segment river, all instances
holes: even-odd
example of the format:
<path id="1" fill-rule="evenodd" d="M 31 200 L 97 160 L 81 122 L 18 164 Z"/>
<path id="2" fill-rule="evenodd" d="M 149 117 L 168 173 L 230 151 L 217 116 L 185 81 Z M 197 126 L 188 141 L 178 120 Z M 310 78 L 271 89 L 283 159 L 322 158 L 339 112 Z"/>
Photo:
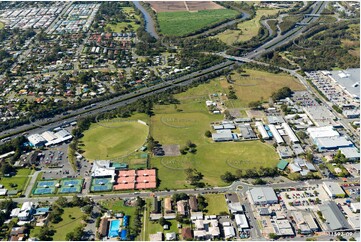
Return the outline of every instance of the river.
<path id="1" fill-rule="evenodd" d="M 159 37 L 155 29 L 155 24 L 152 18 L 148 12 L 146 10 L 140 3 L 139 1 L 133 1 L 134 5 L 142 12 L 145 22 L 145 28 L 146 32 L 147 32 L 153 37 L 157 39 L 159 39 Z"/>

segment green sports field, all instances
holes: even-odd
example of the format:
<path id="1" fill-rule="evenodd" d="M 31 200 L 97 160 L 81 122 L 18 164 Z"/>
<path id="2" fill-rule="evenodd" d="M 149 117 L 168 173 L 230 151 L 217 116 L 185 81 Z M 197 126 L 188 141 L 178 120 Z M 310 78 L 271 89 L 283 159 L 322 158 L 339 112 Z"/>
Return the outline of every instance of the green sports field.
<path id="1" fill-rule="evenodd" d="M 102 121 L 99 123 L 91 125 L 90 129 L 84 132 L 84 136 L 81 140 L 81 144 L 80 148 L 84 151 L 84 155 L 88 160 L 103 159 L 110 159 L 115 160 L 125 156 L 129 155 L 139 148 L 145 143 L 148 133 L 148 126 L 142 124 L 137 122 L 137 119 L 128 121 L 121 119 L 115 119 L 108 121 Z"/>
<path id="2" fill-rule="evenodd" d="M 180 36 L 188 34 L 193 32 L 204 27 L 211 25 L 228 18 L 231 18 L 237 15 L 239 13 L 237 11 L 229 9 L 218 9 L 214 10 L 203 10 L 196 12 L 179 11 L 177 12 L 163 12 L 157 13 L 157 18 L 160 28 L 162 34 L 169 36 Z"/>

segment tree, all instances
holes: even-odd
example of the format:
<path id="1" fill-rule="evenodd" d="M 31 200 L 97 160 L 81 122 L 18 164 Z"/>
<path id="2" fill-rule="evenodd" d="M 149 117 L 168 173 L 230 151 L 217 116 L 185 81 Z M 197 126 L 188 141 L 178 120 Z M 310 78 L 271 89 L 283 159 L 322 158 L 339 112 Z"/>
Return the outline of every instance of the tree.
<path id="1" fill-rule="evenodd" d="M 205 197 L 201 196 L 203 195 L 198 195 L 197 199 L 198 203 L 198 209 L 199 211 L 203 211 L 208 205 L 208 203 L 206 201 Z"/>
<path id="2" fill-rule="evenodd" d="M 277 235 L 274 233 L 270 233 L 269 236 L 270 239 L 277 240 L 278 239 L 278 235 Z"/>
<path id="3" fill-rule="evenodd" d="M 55 202 L 56 203 L 61 207 L 66 207 L 68 206 L 68 202 L 67 198 L 66 198 L 62 196 L 58 198 Z"/>
<path id="4" fill-rule="evenodd" d="M 262 102 L 260 101 L 253 101 L 249 103 L 248 106 L 250 108 L 255 110 L 262 109 Z"/>
<path id="5" fill-rule="evenodd" d="M 91 214 L 93 207 L 91 205 L 87 205 L 82 208 L 85 213 L 87 214 Z"/>
<path id="6" fill-rule="evenodd" d="M 299 131 L 298 133 L 297 131 L 297 136 L 301 139 L 303 140 L 309 137 L 308 136 L 304 131 Z"/>
<path id="7" fill-rule="evenodd" d="M 74 195 L 72 199 L 72 203 L 71 201 L 72 206 L 78 206 L 80 207 L 84 205 L 83 202 L 83 200 L 79 197 L 76 195 Z"/>
<path id="8" fill-rule="evenodd" d="M 205 132 L 205 136 L 209 138 L 212 137 L 212 134 L 210 130 L 208 130 Z"/>
<path id="9" fill-rule="evenodd" d="M 180 201 L 181 200 L 188 200 L 189 196 L 185 193 L 176 193 L 174 194 L 173 195 L 172 200 L 176 202 Z"/>
<path id="10" fill-rule="evenodd" d="M 12 166 L 11 166 L 6 162 L 2 162 L 1 168 L 1 172 L 3 175 L 11 173 L 13 170 Z"/>
<path id="11" fill-rule="evenodd" d="M 167 222 L 164 217 L 161 217 L 158 221 L 158 223 L 162 226 L 166 225 L 167 223 Z"/>
<path id="12" fill-rule="evenodd" d="M 257 178 L 253 183 L 255 185 L 262 185 L 266 184 L 266 181 L 262 180 L 261 178 Z"/>
<path id="13" fill-rule="evenodd" d="M 305 155 L 307 161 L 312 162 L 314 158 L 314 156 L 312 152 L 308 151 Z"/>
<path id="14" fill-rule="evenodd" d="M 231 173 L 227 171 L 224 175 L 221 175 L 222 182 L 223 181 L 227 183 L 230 183 L 238 179 L 237 178 L 237 177 Z"/>
<path id="15" fill-rule="evenodd" d="M 286 97 L 290 97 L 292 94 L 292 92 L 290 88 L 288 87 L 283 87 L 278 90 L 279 91 L 274 92 L 271 96 L 274 101 L 275 101 L 286 98 Z"/>
<path id="16" fill-rule="evenodd" d="M 47 241 L 51 240 L 51 236 L 54 235 L 54 231 L 50 229 L 49 228 L 46 224 L 45 226 L 41 227 L 40 231 L 39 232 L 36 236 L 40 241 Z"/>
<path id="17" fill-rule="evenodd" d="M 357 240 L 353 237 L 351 237 L 350 236 L 349 241 L 355 241 Z"/>

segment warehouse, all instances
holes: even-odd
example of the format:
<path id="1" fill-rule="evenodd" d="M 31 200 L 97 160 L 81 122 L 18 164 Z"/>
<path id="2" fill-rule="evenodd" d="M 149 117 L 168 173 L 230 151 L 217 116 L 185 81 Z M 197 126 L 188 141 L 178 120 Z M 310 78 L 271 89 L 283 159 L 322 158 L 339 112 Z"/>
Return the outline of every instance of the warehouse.
<path id="1" fill-rule="evenodd" d="M 341 148 L 339 149 L 341 153 L 342 154 L 349 160 L 355 161 L 360 160 L 360 153 L 356 147 L 350 147 L 346 148 Z"/>
<path id="2" fill-rule="evenodd" d="M 350 229 L 350 225 L 347 222 L 344 216 L 334 201 L 326 201 L 321 205 L 319 206 L 320 212 L 321 212 L 323 217 L 326 219 L 326 223 L 325 223 L 328 228 L 329 231 L 335 231 L 345 229 Z"/>
<path id="3" fill-rule="evenodd" d="M 330 198 L 342 197 L 342 199 L 346 195 L 344 191 L 338 183 L 334 182 L 323 182 L 323 187 L 326 192 Z"/>
<path id="4" fill-rule="evenodd" d="M 251 202 L 256 205 L 274 204 L 278 203 L 278 199 L 272 187 L 257 187 L 252 189 L 251 189 L 248 194 L 249 194 L 249 198 Z"/>
<path id="5" fill-rule="evenodd" d="M 341 148 L 353 147 L 353 143 L 345 138 L 346 137 L 325 137 L 323 138 L 316 138 L 314 141 L 320 151 L 325 150 L 333 150 Z"/>
<path id="6" fill-rule="evenodd" d="M 256 122 L 255 125 L 257 128 L 263 139 L 270 139 L 270 137 L 267 132 L 264 126 L 261 122 Z"/>
<path id="7" fill-rule="evenodd" d="M 284 159 L 293 157 L 294 153 L 290 147 L 288 146 L 278 146 L 277 149 L 277 151 L 281 159 Z"/>
<path id="8" fill-rule="evenodd" d="M 292 226 L 288 220 L 284 219 L 280 220 L 272 220 L 271 223 L 273 227 L 275 234 L 279 236 L 293 236 L 294 234 L 294 230 L 293 232 Z"/>
<path id="9" fill-rule="evenodd" d="M 291 128 L 287 123 L 282 123 L 282 127 L 283 127 L 286 133 L 289 137 L 290 141 L 293 143 L 299 143 L 299 140 Z"/>
<path id="10" fill-rule="evenodd" d="M 270 123 L 269 128 L 273 135 L 276 140 L 277 143 L 279 144 L 284 143 L 284 140 L 283 139 L 274 125 L 271 124 Z"/>
<path id="11" fill-rule="evenodd" d="M 340 136 L 338 132 L 333 129 L 333 126 L 326 126 L 322 127 L 316 127 L 308 128 L 307 131 L 309 134 L 310 138 L 315 141 L 316 138 L 333 137 L 338 137 Z"/>
<path id="12" fill-rule="evenodd" d="M 310 234 L 319 230 L 319 228 L 314 220 L 314 219 L 311 214 L 307 213 L 303 213 L 300 211 L 294 211 L 293 213 L 293 217 L 296 223 L 297 228 L 300 230 L 301 234 Z"/>
<path id="13" fill-rule="evenodd" d="M 27 137 L 27 138 L 29 142 L 30 142 L 33 147 L 40 147 L 44 146 L 47 141 L 39 134 L 34 134 Z"/>

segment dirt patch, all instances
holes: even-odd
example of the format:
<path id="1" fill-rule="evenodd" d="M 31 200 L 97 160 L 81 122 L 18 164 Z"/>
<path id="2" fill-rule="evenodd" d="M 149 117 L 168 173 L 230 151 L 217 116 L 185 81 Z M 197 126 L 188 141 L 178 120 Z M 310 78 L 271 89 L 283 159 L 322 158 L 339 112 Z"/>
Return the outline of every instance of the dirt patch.
<path id="1" fill-rule="evenodd" d="M 148 2 L 151 6 L 154 11 L 159 12 L 169 12 L 184 11 L 188 11 L 193 12 L 201 10 L 208 10 L 221 9 L 225 8 L 211 1 L 159 1 L 155 1 L 157 2 L 150 1 L 152 2 Z"/>
<path id="2" fill-rule="evenodd" d="M 224 9 L 224 7 L 215 3 L 211 1 L 186 1 L 186 3 L 188 7 L 188 11 L 192 11 L 207 10 Z"/>
<path id="3" fill-rule="evenodd" d="M 255 110 L 247 110 L 246 112 L 248 117 L 253 118 L 262 118 L 266 117 L 265 113 L 263 111 Z"/>
<path id="4" fill-rule="evenodd" d="M 177 156 L 181 155 L 180 150 L 180 146 L 178 145 L 162 145 L 162 147 L 164 151 L 164 156 Z"/>

